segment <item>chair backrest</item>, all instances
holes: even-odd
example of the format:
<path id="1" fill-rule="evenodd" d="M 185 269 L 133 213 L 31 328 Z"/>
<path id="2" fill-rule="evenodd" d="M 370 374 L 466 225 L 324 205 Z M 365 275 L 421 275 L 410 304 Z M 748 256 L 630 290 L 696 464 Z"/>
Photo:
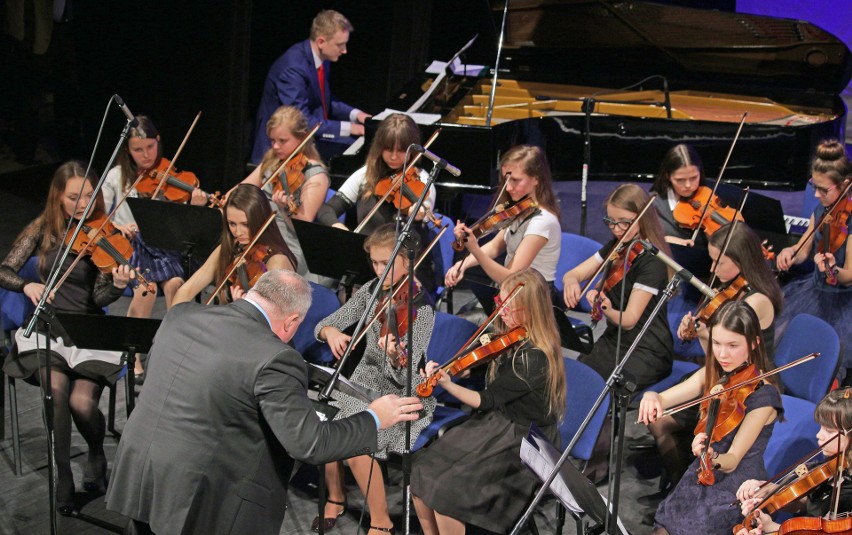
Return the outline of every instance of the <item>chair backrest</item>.
<path id="1" fill-rule="evenodd" d="M 338 309 L 340 305 L 338 298 L 331 290 L 318 284 L 310 282 L 313 292 L 313 299 L 305 318 L 290 343 L 307 361 L 317 363 L 328 363 L 334 360 L 328 344 L 317 341 L 314 335 L 314 329 L 319 322 Z"/>
<path id="2" fill-rule="evenodd" d="M 476 325 L 462 318 L 436 310 L 434 326 L 426 354 L 428 359 L 443 365 L 464 345 L 477 329 Z M 433 394 L 439 401 L 448 402 L 458 402 L 451 396 L 441 387 L 436 387 Z"/>
<path id="3" fill-rule="evenodd" d="M 564 418 L 559 427 L 563 448 L 567 447 L 596 400 L 605 387 L 605 381 L 594 369 L 574 359 L 564 358 L 567 389 L 566 405 L 567 409 Z M 609 407 L 610 397 L 606 396 L 584 432 L 572 450 L 571 455 L 576 458 L 586 461 L 590 459 Z"/>
<path id="4" fill-rule="evenodd" d="M 584 236 L 562 232 L 560 255 L 557 262 L 557 266 L 556 277 L 553 284 L 561 295 L 563 291 L 562 276 L 568 271 L 572 269 L 600 250 L 602 246 L 599 242 Z M 586 300 L 581 298 L 580 302 L 576 308 L 588 312 L 590 309 Z"/>
<path id="5" fill-rule="evenodd" d="M 3 331 L 10 331 L 19 328 L 27 317 L 34 311 L 34 306 L 28 297 L 20 292 L 16 292 L 0 289 L 0 323 Z M 28 280 L 35 281 L 41 280 L 38 271 L 38 258 L 34 256 L 27 260 L 27 261 L 18 273 L 22 277 Z"/>
<path id="6" fill-rule="evenodd" d="M 820 352 L 820 357 L 780 373 L 782 382 L 784 386 L 785 394 L 817 403 L 824 397 L 836 375 L 841 357 L 841 341 L 835 329 L 824 320 L 808 314 L 799 314 L 790 321 L 775 351 L 775 365 L 781 366 L 813 352 Z"/>
<path id="7" fill-rule="evenodd" d="M 781 395 L 784 409 L 784 422 L 777 421 L 774 425 L 773 431 L 764 453 L 764 462 L 766 470 L 770 477 L 785 469 L 818 447 L 816 435 L 820 427 L 814 420 L 815 403 L 785 395 Z"/>

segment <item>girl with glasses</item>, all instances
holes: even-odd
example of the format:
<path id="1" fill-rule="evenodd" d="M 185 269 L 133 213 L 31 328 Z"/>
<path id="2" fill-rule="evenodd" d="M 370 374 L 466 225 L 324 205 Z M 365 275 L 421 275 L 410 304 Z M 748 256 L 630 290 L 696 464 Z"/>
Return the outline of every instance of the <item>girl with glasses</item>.
<path id="1" fill-rule="evenodd" d="M 783 249 L 777 256 L 777 267 L 783 271 L 812 258 L 816 268 L 811 276 L 797 279 L 784 286 L 785 309 L 778 322 L 778 335 L 782 335 L 790 319 L 801 313 L 811 314 L 821 318 L 832 325 L 841 337 L 844 349 L 852 347 L 852 284 L 852 247 L 848 247 L 847 226 L 852 203 L 847 196 L 833 213 L 832 223 L 821 225 L 812 236 L 806 233 L 795 246 Z M 814 193 L 819 202 L 810 219 L 809 228 L 819 223 L 827 209 L 837 201 L 852 177 L 852 164 L 846 154 L 844 145 L 836 140 L 825 140 L 817 147 L 811 170 Z M 846 351 L 838 374 L 841 379 L 846 376 L 846 369 L 852 367 L 852 351 Z"/>
<path id="2" fill-rule="evenodd" d="M 616 364 L 630 346 L 661 296 L 669 278 L 666 266 L 657 258 L 646 252 L 637 256 L 623 278 L 600 296 L 601 311 L 607 323 L 606 329 L 588 355 L 581 355 L 580 360 L 595 369 L 605 378 L 611 374 Z M 565 305 L 575 307 L 581 298 L 581 285 L 591 277 L 610 254 L 613 247 L 626 232 L 650 197 L 638 185 L 626 184 L 615 189 L 606 201 L 606 216 L 604 221 L 613 233 L 613 238 L 600 251 L 563 275 Z M 651 324 L 625 369 L 640 389 L 655 383 L 671 373 L 673 342 L 666 318 L 665 306 Z M 667 255 L 669 249 L 664 239 L 658 217 L 654 210 L 648 210 L 635 228 L 625 240 L 626 245 L 635 239 L 648 240 Z M 599 292 L 593 288 L 584 297 L 593 303 Z M 623 258 L 613 263 L 612 269 L 622 269 Z M 620 353 L 615 355 L 620 329 L 621 333 Z"/>

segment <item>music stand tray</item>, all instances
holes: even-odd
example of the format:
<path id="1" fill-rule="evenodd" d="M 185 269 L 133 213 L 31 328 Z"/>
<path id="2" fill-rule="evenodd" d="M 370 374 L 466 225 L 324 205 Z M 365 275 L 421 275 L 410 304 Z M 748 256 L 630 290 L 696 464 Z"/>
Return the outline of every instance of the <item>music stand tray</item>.
<path id="1" fill-rule="evenodd" d="M 185 260 L 184 272 L 185 278 L 189 278 L 189 266 L 193 258 L 205 259 L 219 243 L 222 230 L 222 219 L 221 212 L 213 208 L 155 200 L 135 198 L 127 198 L 126 201 L 133 214 L 145 244 L 151 247 L 167 250 L 180 251 Z"/>
<path id="2" fill-rule="evenodd" d="M 292 221 L 310 272 L 319 275 L 337 279 L 350 278 L 352 284 L 358 284 L 362 285 L 375 277 L 369 258 L 364 248 L 365 235 L 360 234 L 324 225 L 293 219 Z"/>
<path id="3" fill-rule="evenodd" d="M 160 319 L 146 319 L 94 314 L 76 314 L 57 311 L 56 318 L 74 345 L 80 348 L 109 351 L 118 351 L 127 353 L 126 364 L 128 368 L 126 377 L 128 416 L 135 406 L 134 391 L 135 377 L 133 371 L 136 353 L 147 353 L 150 349 L 155 335 L 161 323 Z"/>

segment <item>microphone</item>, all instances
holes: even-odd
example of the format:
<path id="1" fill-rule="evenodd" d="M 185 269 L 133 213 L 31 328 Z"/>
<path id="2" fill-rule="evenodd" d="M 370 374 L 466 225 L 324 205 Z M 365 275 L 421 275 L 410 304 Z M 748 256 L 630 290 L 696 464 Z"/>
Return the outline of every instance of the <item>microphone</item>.
<path id="1" fill-rule="evenodd" d="M 412 146 L 413 150 L 422 154 L 428 159 L 435 163 L 438 167 L 445 170 L 456 177 L 460 176 L 461 172 L 459 169 L 420 145 L 414 144 Z"/>
<path id="2" fill-rule="evenodd" d="M 134 127 L 138 126 L 139 122 L 137 118 L 133 114 L 120 96 L 114 93 L 113 98 L 127 118 L 129 123 L 129 127 Z"/>
<path id="3" fill-rule="evenodd" d="M 651 254 L 656 256 L 668 266 L 676 272 L 678 276 L 693 286 L 706 296 L 712 299 L 716 294 L 712 289 L 697 278 L 690 272 L 656 247 L 648 241 L 644 240 L 639 241 Z"/>

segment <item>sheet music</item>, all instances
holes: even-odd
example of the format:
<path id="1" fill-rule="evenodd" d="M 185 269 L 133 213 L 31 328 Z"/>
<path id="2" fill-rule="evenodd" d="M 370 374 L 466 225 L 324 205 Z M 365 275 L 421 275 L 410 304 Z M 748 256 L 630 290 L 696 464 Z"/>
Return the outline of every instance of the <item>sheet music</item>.
<path id="1" fill-rule="evenodd" d="M 520 454 L 522 462 L 532 470 L 542 482 L 547 479 L 562 454 L 543 436 L 531 434 L 522 440 Z M 584 513 L 566 484 L 560 473 L 557 475 L 550 487 L 551 492 L 564 504 L 566 508 L 579 515 Z M 618 523 L 621 533 L 630 535 L 619 518 Z M 606 497 L 601 494 L 604 503 L 609 507 Z M 529 440 L 533 439 L 534 443 Z"/>
<path id="2" fill-rule="evenodd" d="M 474 76 L 473 71 L 478 68 L 477 75 L 485 66 L 470 65 L 466 66 L 462 64 L 458 58 L 466 50 L 477 40 L 479 34 L 476 34 L 455 53 L 449 62 L 443 62 L 435 61 L 427 68 L 426 72 L 437 74 L 436 78 L 430 86 L 416 102 L 409 107 L 408 112 L 415 112 L 420 109 L 447 75 L 446 65 L 450 64 L 454 75 L 463 74 L 467 70 L 468 75 Z M 454 69 L 459 68 L 460 72 Z"/>

